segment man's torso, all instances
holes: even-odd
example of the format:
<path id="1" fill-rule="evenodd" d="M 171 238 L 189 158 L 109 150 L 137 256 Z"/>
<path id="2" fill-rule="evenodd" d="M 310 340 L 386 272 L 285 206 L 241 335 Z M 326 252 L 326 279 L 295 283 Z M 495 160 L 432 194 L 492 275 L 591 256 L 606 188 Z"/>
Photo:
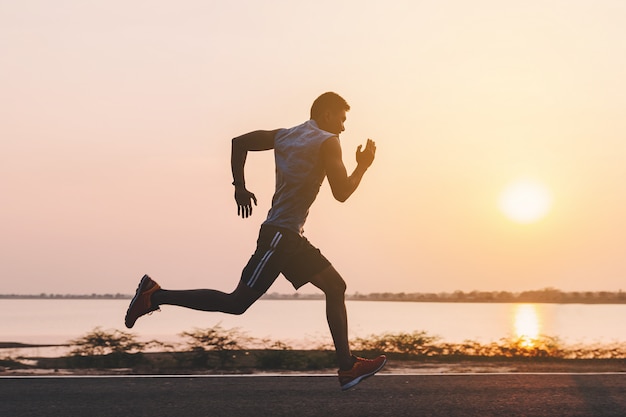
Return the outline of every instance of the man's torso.
<path id="1" fill-rule="evenodd" d="M 324 166 L 321 157 L 321 145 L 328 139 L 336 135 L 319 129 L 313 119 L 289 129 L 282 129 L 277 132 L 274 141 L 274 147 L 276 167 L 276 189 L 272 201 L 272 206 L 264 223 L 271 225 L 288 229 L 301 234 L 311 205 L 315 200 L 325 176 Z"/>

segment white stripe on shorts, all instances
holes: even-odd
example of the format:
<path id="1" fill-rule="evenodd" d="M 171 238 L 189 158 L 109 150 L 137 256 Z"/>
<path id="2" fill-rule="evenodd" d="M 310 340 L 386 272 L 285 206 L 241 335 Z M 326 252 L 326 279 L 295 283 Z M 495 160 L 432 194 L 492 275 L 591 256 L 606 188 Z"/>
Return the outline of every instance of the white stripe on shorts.
<path id="1" fill-rule="evenodd" d="M 258 279 L 264 268 L 267 262 L 275 251 L 279 243 L 282 238 L 282 234 L 280 232 L 276 232 L 276 233 L 270 244 L 270 249 L 266 252 L 257 266 L 249 281 L 247 282 L 247 286 L 252 288 Z"/>

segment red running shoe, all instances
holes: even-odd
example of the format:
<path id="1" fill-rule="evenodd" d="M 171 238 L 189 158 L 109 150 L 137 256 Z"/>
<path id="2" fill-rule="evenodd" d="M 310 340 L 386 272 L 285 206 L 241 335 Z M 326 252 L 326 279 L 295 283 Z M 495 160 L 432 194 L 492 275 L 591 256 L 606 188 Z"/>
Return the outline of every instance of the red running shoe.
<path id="1" fill-rule="evenodd" d="M 139 317 L 159 309 L 158 305 L 156 306 L 152 305 L 151 297 L 154 292 L 160 289 L 159 285 L 147 275 L 144 275 L 141 280 L 134 296 L 129 305 L 125 318 L 125 324 L 127 328 L 132 328 Z"/>
<path id="2" fill-rule="evenodd" d="M 373 375 L 377 372 L 382 369 L 386 362 L 386 355 L 381 355 L 375 359 L 371 360 L 358 357 L 355 357 L 356 360 L 353 366 L 350 370 L 344 371 L 339 370 L 338 373 L 339 382 L 341 386 L 341 390 L 344 391 L 355 386 L 364 379 Z"/>

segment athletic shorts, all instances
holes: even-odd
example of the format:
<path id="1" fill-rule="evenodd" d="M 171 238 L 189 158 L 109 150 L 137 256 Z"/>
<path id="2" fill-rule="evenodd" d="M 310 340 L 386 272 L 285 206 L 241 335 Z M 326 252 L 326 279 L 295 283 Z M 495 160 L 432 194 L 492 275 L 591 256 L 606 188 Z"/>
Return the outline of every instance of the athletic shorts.
<path id="1" fill-rule="evenodd" d="M 291 282 L 296 290 L 310 281 L 314 276 L 332 264 L 321 254 L 320 250 L 315 247 L 303 236 L 289 230 L 269 225 L 262 225 L 260 231 L 255 252 L 242 272 L 241 281 L 249 287 L 265 293 L 281 273 Z"/>

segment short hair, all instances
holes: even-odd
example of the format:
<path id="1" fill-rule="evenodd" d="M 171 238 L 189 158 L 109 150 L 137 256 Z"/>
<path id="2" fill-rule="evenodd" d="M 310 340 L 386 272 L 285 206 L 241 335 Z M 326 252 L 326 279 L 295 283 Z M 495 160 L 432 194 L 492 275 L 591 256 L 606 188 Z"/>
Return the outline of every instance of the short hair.
<path id="1" fill-rule="evenodd" d="M 324 112 L 329 111 L 337 111 L 342 110 L 349 111 L 350 107 L 346 100 L 339 95 L 333 92 L 326 92 L 319 96 L 313 103 L 310 112 L 310 119 L 316 120 L 323 115 Z"/>

